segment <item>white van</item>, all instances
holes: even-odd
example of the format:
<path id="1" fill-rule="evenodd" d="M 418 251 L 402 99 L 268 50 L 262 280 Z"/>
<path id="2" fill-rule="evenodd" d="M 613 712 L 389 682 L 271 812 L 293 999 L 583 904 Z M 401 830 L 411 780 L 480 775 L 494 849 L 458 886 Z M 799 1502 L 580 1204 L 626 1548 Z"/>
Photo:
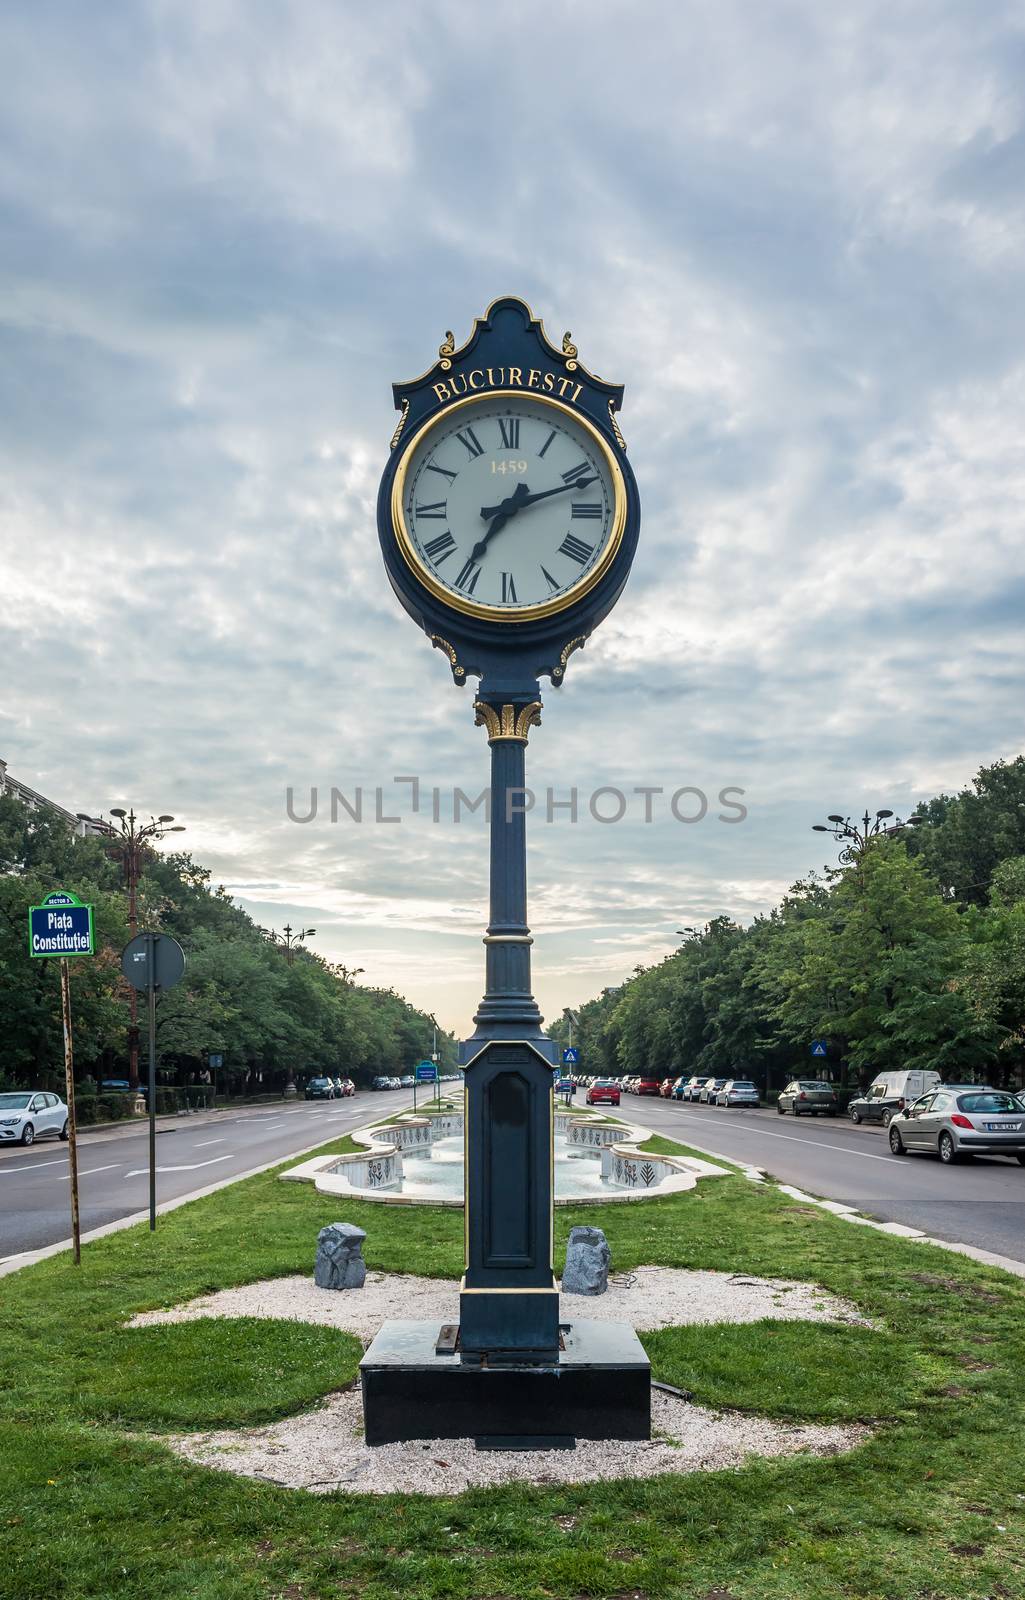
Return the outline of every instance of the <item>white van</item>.
<path id="1" fill-rule="evenodd" d="M 869 1087 L 868 1094 L 889 1100 L 894 1099 L 909 1104 L 936 1088 L 941 1082 L 941 1075 L 934 1070 L 919 1070 L 884 1071 L 876 1076 Z M 879 1087 L 884 1089 L 884 1095 L 879 1095 Z"/>

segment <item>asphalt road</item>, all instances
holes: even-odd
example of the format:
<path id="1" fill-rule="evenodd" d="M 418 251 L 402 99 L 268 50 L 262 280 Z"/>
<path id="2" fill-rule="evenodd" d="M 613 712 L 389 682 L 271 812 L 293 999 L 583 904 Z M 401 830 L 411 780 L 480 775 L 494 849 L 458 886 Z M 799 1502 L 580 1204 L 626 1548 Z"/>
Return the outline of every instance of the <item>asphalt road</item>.
<path id="1" fill-rule="evenodd" d="M 774 1110 L 725 1109 L 626 1094 L 618 1115 L 635 1119 L 664 1134 L 768 1171 L 773 1176 L 819 1197 L 851 1204 L 875 1219 L 905 1224 L 935 1236 L 1025 1261 L 1025 1168 L 1007 1158 L 976 1158 L 947 1168 L 925 1153 L 895 1158 L 889 1151 L 886 1133 L 878 1126 L 855 1126 L 846 1118 L 780 1117 Z"/>
<path id="2" fill-rule="evenodd" d="M 380 1093 L 362 1091 L 345 1100 L 290 1103 L 197 1114 L 157 1128 L 157 1204 L 312 1147 L 412 1103 L 411 1091 Z M 0 1149 L 0 1260 L 67 1239 L 71 1233 L 67 1146 L 52 1138 L 41 1138 L 28 1149 Z M 82 1233 L 148 1208 L 148 1124 L 81 1130 L 78 1144 Z"/>
<path id="3" fill-rule="evenodd" d="M 1025 1261 L 1025 1168 L 1003 1158 L 980 1158 L 950 1168 L 927 1156 L 892 1157 L 882 1129 L 853 1125 L 845 1119 L 781 1119 L 774 1111 L 698 1107 L 645 1097 L 624 1096 L 619 1114 L 680 1140 L 767 1170 L 775 1177 L 818 1196 L 845 1202 L 880 1220 L 900 1222 L 930 1234 Z M 262 1107 L 197 1115 L 158 1129 L 158 1202 L 171 1199 L 307 1149 L 412 1102 L 409 1091 L 380 1094 L 363 1091 L 349 1100 Z M 26 1150 L 0 1150 L 0 1259 L 68 1238 L 70 1231 L 66 1146 L 48 1138 Z M 79 1143 L 82 1232 L 146 1209 L 148 1202 L 147 1127 L 134 1125 L 82 1133 Z"/>

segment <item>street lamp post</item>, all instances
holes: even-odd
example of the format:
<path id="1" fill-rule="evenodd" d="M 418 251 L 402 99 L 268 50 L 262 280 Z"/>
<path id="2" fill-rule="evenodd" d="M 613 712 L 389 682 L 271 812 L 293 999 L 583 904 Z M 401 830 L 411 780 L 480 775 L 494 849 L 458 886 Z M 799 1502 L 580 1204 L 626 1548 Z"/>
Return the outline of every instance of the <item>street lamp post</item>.
<path id="1" fill-rule="evenodd" d="M 850 865 L 859 860 L 863 853 L 873 841 L 881 837 L 895 836 L 907 828 L 921 824 L 925 819 L 917 814 L 901 820 L 891 809 L 881 808 L 872 817 L 867 809 L 860 819 L 853 819 L 836 814 L 830 814 L 826 823 L 813 824 L 813 830 L 828 833 L 843 843 L 839 858 L 842 865 Z"/>
<path id="2" fill-rule="evenodd" d="M 117 820 L 114 824 L 103 817 L 96 818 L 84 813 L 77 813 L 79 821 L 87 822 L 109 842 L 109 853 L 120 858 L 127 885 L 130 934 L 134 939 L 138 931 L 138 882 L 143 856 L 151 840 L 162 838 L 168 833 L 185 831 L 184 825 L 175 825 L 173 815 L 163 814 L 155 818 L 151 816 L 149 823 L 138 825 L 134 809 L 111 808 L 110 815 Z M 129 1061 L 129 1084 L 134 1091 L 139 1087 L 139 1037 L 136 990 L 133 986 L 130 990 Z"/>
<path id="3" fill-rule="evenodd" d="M 279 938 L 275 930 L 271 930 L 268 937 L 273 945 L 284 957 L 289 966 L 293 964 L 295 955 L 306 939 L 316 934 L 316 929 L 312 927 L 294 930 L 290 924 L 286 924 L 283 930 L 284 938 Z M 286 1068 L 287 1078 L 284 1092 L 287 1098 L 290 1091 L 294 1095 L 296 1091 L 293 1067 Z"/>
<path id="4" fill-rule="evenodd" d="M 305 939 L 316 935 L 316 929 L 311 927 L 295 931 L 290 924 L 286 924 L 283 931 L 284 937 L 280 940 L 275 930 L 271 930 L 270 940 L 281 952 L 290 966 L 293 962 L 295 954 Z"/>

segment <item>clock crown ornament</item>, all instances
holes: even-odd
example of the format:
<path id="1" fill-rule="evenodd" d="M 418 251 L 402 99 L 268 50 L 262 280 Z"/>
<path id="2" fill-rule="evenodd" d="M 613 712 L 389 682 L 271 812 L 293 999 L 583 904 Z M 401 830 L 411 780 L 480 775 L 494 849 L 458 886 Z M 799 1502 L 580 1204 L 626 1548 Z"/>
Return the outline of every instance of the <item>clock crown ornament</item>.
<path id="1" fill-rule="evenodd" d="M 477 676 L 484 692 L 528 686 L 543 676 L 560 686 L 571 654 L 582 646 L 622 593 L 635 554 L 640 516 L 638 492 L 617 418 L 624 391 L 588 371 L 569 332 L 556 345 L 525 301 L 507 296 L 492 302 L 461 347 L 448 330 L 434 362 L 420 377 L 392 386 L 399 417 L 378 498 L 378 533 L 390 582 L 405 609 L 447 658 L 457 685 Z"/>

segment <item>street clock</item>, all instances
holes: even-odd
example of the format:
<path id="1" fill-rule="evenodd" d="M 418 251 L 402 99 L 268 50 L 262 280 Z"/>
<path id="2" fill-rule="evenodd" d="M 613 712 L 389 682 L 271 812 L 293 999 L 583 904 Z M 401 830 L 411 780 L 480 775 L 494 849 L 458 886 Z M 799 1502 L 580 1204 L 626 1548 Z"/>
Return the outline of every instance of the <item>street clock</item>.
<path id="1" fill-rule="evenodd" d="M 637 490 L 616 418 L 623 390 L 586 372 L 568 333 L 557 348 L 523 301 L 506 297 L 493 303 L 459 351 L 448 334 L 434 366 L 418 380 L 393 386 L 396 406 L 402 413 L 381 487 L 378 511 L 379 534 L 390 580 L 402 604 L 449 660 L 457 683 L 471 675 L 563 680 L 569 655 L 581 645 L 619 597 L 634 557 L 639 521 Z"/>

